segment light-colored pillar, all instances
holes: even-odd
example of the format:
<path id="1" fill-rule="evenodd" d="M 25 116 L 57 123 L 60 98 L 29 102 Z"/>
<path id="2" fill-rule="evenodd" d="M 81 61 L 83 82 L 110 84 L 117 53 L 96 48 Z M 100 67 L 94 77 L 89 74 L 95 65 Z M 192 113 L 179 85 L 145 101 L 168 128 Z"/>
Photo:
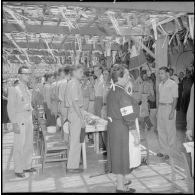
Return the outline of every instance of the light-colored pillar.
<path id="1" fill-rule="evenodd" d="M 168 65 L 168 37 L 166 39 L 166 36 L 158 36 L 157 40 L 156 41 L 155 55 L 156 69 L 156 98 L 158 99 L 159 96 L 158 91 L 159 82 L 158 71 L 160 67 L 165 66 L 167 67 Z"/>

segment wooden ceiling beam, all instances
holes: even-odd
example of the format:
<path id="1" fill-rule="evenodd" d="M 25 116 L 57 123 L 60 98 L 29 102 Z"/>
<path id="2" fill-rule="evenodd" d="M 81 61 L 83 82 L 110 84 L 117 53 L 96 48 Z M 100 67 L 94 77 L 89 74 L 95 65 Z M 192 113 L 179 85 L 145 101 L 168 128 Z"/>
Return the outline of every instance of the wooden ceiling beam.
<path id="1" fill-rule="evenodd" d="M 26 32 L 33 33 L 38 33 L 36 34 L 43 33 L 60 34 L 72 34 L 89 35 L 100 36 L 104 35 L 97 27 L 93 27 L 83 28 L 82 27 L 79 29 L 72 29 L 72 30 L 70 33 L 68 26 L 63 26 L 65 27 L 59 26 L 60 27 L 48 26 L 32 25 L 26 24 Z M 23 31 L 18 24 L 12 23 L 7 23 L 9 24 L 3 23 L 3 33 L 19 32 L 23 32 Z M 115 31 L 110 30 L 110 32 L 107 32 L 111 35 L 116 35 Z"/>
<path id="2" fill-rule="evenodd" d="M 44 6 L 42 5 L 46 4 L 49 6 L 57 7 L 64 6 L 74 6 L 79 7 L 96 8 L 115 9 L 120 9 L 129 11 L 133 10 L 142 11 L 154 11 L 161 12 L 165 11 L 170 12 L 183 12 L 194 13 L 194 3 L 193 1 L 189 2 L 184 1 L 182 2 L 115 2 L 117 3 L 109 2 L 60 2 L 56 1 L 52 2 L 41 2 L 21 1 L 24 5 L 31 5 Z M 13 4 L 20 6 L 18 2 L 13 1 L 6 4 L 15 5 Z"/>

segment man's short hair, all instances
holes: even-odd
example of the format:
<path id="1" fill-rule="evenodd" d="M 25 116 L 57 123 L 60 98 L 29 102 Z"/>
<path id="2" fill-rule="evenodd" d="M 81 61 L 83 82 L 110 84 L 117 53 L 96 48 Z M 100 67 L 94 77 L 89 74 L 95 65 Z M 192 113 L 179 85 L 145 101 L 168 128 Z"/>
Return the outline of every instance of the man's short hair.
<path id="1" fill-rule="evenodd" d="M 164 66 L 162 67 L 160 67 L 159 70 L 163 70 L 168 73 L 169 73 L 169 68 Z"/>
<path id="2" fill-rule="evenodd" d="M 23 69 L 29 69 L 29 67 L 27 66 L 21 66 L 20 68 L 19 66 L 18 73 L 18 74 L 22 74 L 23 73 Z"/>
<path id="3" fill-rule="evenodd" d="M 169 73 L 170 71 L 174 72 L 173 68 L 169 68 Z"/>
<path id="4" fill-rule="evenodd" d="M 95 67 L 100 68 L 98 69 L 102 72 L 100 73 L 103 73 L 103 67 L 100 65 L 97 65 L 93 66 L 93 69 L 97 68 Z"/>

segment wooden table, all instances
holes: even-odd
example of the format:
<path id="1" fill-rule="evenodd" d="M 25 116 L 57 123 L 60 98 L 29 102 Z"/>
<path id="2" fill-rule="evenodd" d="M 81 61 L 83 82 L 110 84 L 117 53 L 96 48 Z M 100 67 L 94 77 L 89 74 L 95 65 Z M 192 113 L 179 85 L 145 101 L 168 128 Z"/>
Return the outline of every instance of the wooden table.
<path id="1" fill-rule="evenodd" d="M 99 132 L 106 131 L 107 131 L 107 121 L 105 121 L 105 120 L 98 117 L 92 114 L 86 113 L 88 114 L 92 117 L 98 119 L 98 124 L 96 125 L 86 125 L 86 133 L 95 133 L 94 145 L 94 149 L 96 153 L 99 153 Z M 82 150 L 83 164 L 83 168 L 86 169 L 87 169 L 87 165 L 86 150 L 86 143 L 85 140 L 83 144 L 82 142 Z"/>

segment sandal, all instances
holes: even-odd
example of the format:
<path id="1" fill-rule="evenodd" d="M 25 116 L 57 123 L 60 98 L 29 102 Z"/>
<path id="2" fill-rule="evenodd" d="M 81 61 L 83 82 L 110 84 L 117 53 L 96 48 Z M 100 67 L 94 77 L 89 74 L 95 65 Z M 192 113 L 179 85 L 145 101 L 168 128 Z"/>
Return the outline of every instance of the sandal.
<path id="1" fill-rule="evenodd" d="M 136 190 L 132 188 L 127 189 L 129 190 L 122 190 L 116 189 L 116 193 L 132 193 L 136 192 Z"/>
<path id="2" fill-rule="evenodd" d="M 129 185 L 133 182 L 131 180 L 127 180 L 125 184 L 123 185 Z"/>

